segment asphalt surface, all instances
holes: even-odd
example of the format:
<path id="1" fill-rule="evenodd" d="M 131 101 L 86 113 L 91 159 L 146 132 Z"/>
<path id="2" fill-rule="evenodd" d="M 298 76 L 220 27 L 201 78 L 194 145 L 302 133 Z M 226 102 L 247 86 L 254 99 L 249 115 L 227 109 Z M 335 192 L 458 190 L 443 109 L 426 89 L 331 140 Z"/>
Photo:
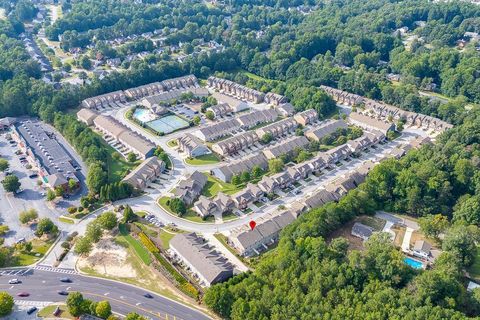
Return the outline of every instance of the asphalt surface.
<path id="1" fill-rule="evenodd" d="M 57 272 L 43 271 L 31 269 L 26 269 L 22 271 L 18 269 L 10 273 L 3 271 L 0 277 L 0 291 L 6 291 L 14 296 L 15 300 L 61 302 L 65 301 L 66 297 L 58 294 L 58 291 L 63 290 L 70 292 L 80 291 L 84 297 L 95 301 L 108 300 L 112 307 L 113 312 L 125 315 L 131 312 L 135 312 L 152 319 L 205 320 L 210 318 L 201 312 L 149 291 L 153 298 L 147 298 L 143 296 L 147 291 L 134 286 L 104 279 L 84 276 L 76 274 L 66 274 Z M 14 285 L 8 284 L 9 280 L 15 278 L 22 280 L 21 284 Z M 64 283 L 59 280 L 65 277 L 71 278 L 72 283 Z M 24 292 L 30 293 L 28 297 L 18 297 L 17 293 Z"/>

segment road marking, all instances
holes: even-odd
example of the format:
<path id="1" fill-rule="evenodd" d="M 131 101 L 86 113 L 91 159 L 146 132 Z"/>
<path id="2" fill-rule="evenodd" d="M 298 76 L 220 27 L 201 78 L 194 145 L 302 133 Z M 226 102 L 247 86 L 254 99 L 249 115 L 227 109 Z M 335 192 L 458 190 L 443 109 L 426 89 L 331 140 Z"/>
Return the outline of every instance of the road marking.
<path id="1" fill-rule="evenodd" d="M 70 290 L 72 288 L 70 286 L 66 288 L 66 290 Z"/>
<path id="2" fill-rule="evenodd" d="M 142 307 L 131 304 L 124 301 L 109 297 L 109 299 L 128 306 L 132 308 L 135 308 L 142 311 L 165 320 L 169 319 L 168 314 L 165 314 L 165 316 L 162 316 L 160 313 L 149 310 Z M 88 292 L 82 292 L 83 294 L 88 295 L 100 297 L 102 297 L 102 295 L 94 293 Z"/>
<path id="3" fill-rule="evenodd" d="M 12 289 L 16 286 L 13 285 L 8 289 Z"/>
<path id="4" fill-rule="evenodd" d="M 120 296 L 121 299 L 125 299 L 124 296 Z"/>
<path id="5" fill-rule="evenodd" d="M 103 295 L 106 296 L 107 296 L 111 293 L 108 292 Z"/>
<path id="6" fill-rule="evenodd" d="M 139 303 L 136 303 L 136 307 L 137 306 L 141 305 L 141 302 L 137 302 Z"/>

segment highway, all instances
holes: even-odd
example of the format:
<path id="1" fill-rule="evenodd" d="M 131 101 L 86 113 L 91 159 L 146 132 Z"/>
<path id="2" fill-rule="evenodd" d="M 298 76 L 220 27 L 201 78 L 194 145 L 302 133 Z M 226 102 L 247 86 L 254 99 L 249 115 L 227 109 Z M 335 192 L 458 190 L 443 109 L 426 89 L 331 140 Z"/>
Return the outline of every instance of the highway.
<path id="1" fill-rule="evenodd" d="M 56 272 L 27 269 L 21 270 L 17 269 L 10 271 L 2 271 L 0 278 L 0 291 L 6 291 L 12 295 L 15 300 L 61 302 L 66 300 L 66 296 L 58 295 L 58 291 L 63 290 L 72 292 L 77 291 L 81 292 L 85 298 L 91 299 L 97 301 L 104 300 L 108 300 L 112 307 L 112 311 L 119 314 L 124 315 L 130 312 L 136 312 L 149 318 L 153 319 L 200 320 L 206 320 L 211 318 L 197 310 L 149 291 L 153 298 L 147 298 L 143 296 L 147 290 L 126 284 L 99 278 L 84 276 L 76 274 L 68 274 Z M 15 278 L 22 280 L 21 284 L 14 285 L 8 284 L 9 280 Z M 72 283 L 64 283 L 59 280 L 65 276 L 71 279 Z M 16 296 L 21 292 L 27 292 L 31 295 L 25 298 Z"/>

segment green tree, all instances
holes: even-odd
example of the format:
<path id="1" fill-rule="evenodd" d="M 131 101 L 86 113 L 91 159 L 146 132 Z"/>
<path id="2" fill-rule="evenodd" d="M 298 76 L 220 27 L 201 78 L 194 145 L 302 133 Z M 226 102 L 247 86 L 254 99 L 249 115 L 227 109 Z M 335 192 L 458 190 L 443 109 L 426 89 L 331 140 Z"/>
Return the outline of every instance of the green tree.
<path id="1" fill-rule="evenodd" d="M 269 132 L 265 133 L 261 138 L 261 142 L 264 144 L 267 144 L 273 140 L 273 135 L 270 133 Z"/>
<path id="2" fill-rule="evenodd" d="M 91 242 L 96 243 L 101 239 L 103 233 L 102 229 L 100 225 L 97 221 L 92 221 L 94 222 L 90 222 L 87 226 L 85 234 L 85 237 L 89 239 Z"/>
<path id="3" fill-rule="evenodd" d="M 83 295 L 79 292 L 70 292 L 66 300 L 66 304 L 68 308 L 69 313 L 73 316 L 77 317 L 81 315 L 83 310 L 82 309 L 82 305 L 84 301 Z"/>
<path id="4" fill-rule="evenodd" d="M 195 116 L 194 116 L 192 120 L 195 125 L 199 125 L 201 121 L 201 118 L 197 115 Z"/>
<path id="5" fill-rule="evenodd" d="M 216 117 L 215 116 L 213 112 L 214 111 L 209 110 L 207 112 L 206 110 L 205 116 L 207 119 L 212 120 Z"/>
<path id="6" fill-rule="evenodd" d="M 72 190 L 76 188 L 77 186 L 77 182 L 73 179 L 69 179 L 68 182 L 69 189 Z"/>
<path id="7" fill-rule="evenodd" d="M 233 185 L 237 186 L 241 184 L 242 180 L 240 175 L 234 175 L 233 177 L 232 175 L 231 181 Z"/>
<path id="8" fill-rule="evenodd" d="M 95 310 L 96 315 L 101 318 L 104 319 L 106 319 L 112 314 L 111 309 L 110 303 L 107 301 L 101 301 L 97 303 Z"/>
<path id="9" fill-rule="evenodd" d="M 4 172 L 5 171 L 9 168 L 9 163 L 6 159 L 0 158 L 0 171 Z"/>
<path id="10" fill-rule="evenodd" d="M 97 218 L 98 222 L 103 229 L 107 230 L 111 230 L 116 227 L 118 222 L 115 213 L 109 211 L 102 214 Z"/>
<path id="11" fill-rule="evenodd" d="M 79 237 L 75 242 L 74 252 L 79 255 L 83 255 L 82 256 L 86 255 L 90 253 L 93 247 L 92 241 L 89 238 L 85 237 Z"/>
<path id="12" fill-rule="evenodd" d="M 147 319 L 142 316 L 136 313 L 132 312 L 126 315 L 125 320 L 145 320 Z"/>
<path id="13" fill-rule="evenodd" d="M 170 206 L 171 210 L 181 216 L 182 215 L 186 213 L 186 207 L 184 202 L 179 198 L 171 198 L 170 201 L 169 208 Z"/>
<path id="14" fill-rule="evenodd" d="M 64 188 L 62 186 L 59 186 L 55 187 L 54 191 L 56 196 L 59 197 L 63 196 L 63 195 L 65 192 Z"/>
<path id="15" fill-rule="evenodd" d="M 447 217 L 440 214 L 434 215 L 428 215 L 424 217 L 419 218 L 418 222 L 422 231 L 426 236 L 438 239 L 439 234 L 440 234 L 448 228 L 449 224 Z"/>
<path id="16" fill-rule="evenodd" d="M 47 192 L 46 197 L 47 201 L 52 201 L 56 198 L 56 194 L 52 189 L 48 189 Z"/>
<path id="17" fill-rule="evenodd" d="M 0 224 L 0 236 L 3 236 L 8 233 L 10 229 L 9 229 L 8 225 L 6 225 Z"/>
<path id="18" fill-rule="evenodd" d="M 107 174 L 102 167 L 103 166 L 99 163 L 94 163 L 89 166 L 89 168 L 86 181 L 87 185 L 91 192 L 96 193 L 100 191 L 101 186 L 105 185 L 106 184 L 108 179 Z"/>
<path id="19" fill-rule="evenodd" d="M 248 183 L 250 180 L 251 179 L 250 174 L 248 171 L 246 171 L 242 173 L 241 176 L 241 181 L 244 183 Z"/>
<path id="20" fill-rule="evenodd" d="M 252 169 L 252 176 L 255 178 L 259 178 L 263 173 L 263 172 L 262 168 L 258 166 L 254 166 Z"/>
<path id="21" fill-rule="evenodd" d="M 282 171 L 284 167 L 284 162 L 280 159 L 271 159 L 268 161 L 269 171 L 272 173 L 278 173 Z"/>
<path id="22" fill-rule="evenodd" d="M 13 311 L 14 301 L 13 297 L 9 294 L 7 292 L 3 291 L 4 292 L 0 292 L 0 316 L 6 316 L 10 314 Z"/>
<path id="23" fill-rule="evenodd" d="M 126 223 L 135 221 L 137 216 L 135 215 L 133 211 L 129 205 L 127 205 L 124 210 L 123 215 L 123 222 Z"/>
<path id="24" fill-rule="evenodd" d="M 43 218 L 38 222 L 37 227 L 35 234 L 38 238 L 45 234 L 53 235 L 57 234 L 58 230 L 58 227 L 48 218 Z"/>
<path id="25" fill-rule="evenodd" d="M 447 231 L 443 240 L 442 247 L 444 251 L 453 253 L 458 257 L 464 266 L 469 266 L 473 263 L 476 252 L 476 242 L 480 239 L 479 235 L 479 231 L 478 227 L 472 225 L 470 226 L 465 226 L 459 225 L 451 228 Z"/>
<path id="26" fill-rule="evenodd" d="M 127 159 L 130 163 L 134 163 L 137 159 L 137 155 L 136 157 L 135 153 L 131 152 L 129 154 L 128 152 Z"/>
<path id="27" fill-rule="evenodd" d="M 296 162 L 299 163 L 303 162 L 309 159 L 310 159 L 311 155 L 310 153 L 304 150 L 301 150 L 296 158 Z"/>
<path id="28" fill-rule="evenodd" d="M 468 195 L 459 198 L 455 207 L 454 206 L 453 219 L 456 222 L 462 222 L 467 224 L 471 224 L 480 225 L 480 195 L 472 195 L 474 196 Z"/>
<path id="29" fill-rule="evenodd" d="M 8 175 L 10 176 L 6 176 L 4 180 L 2 182 L 3 188 L 4 186 L 5 191 L 10 192 L 15 192 L 20 188 L 21 184 L 17 176 L 13 175 Z"/>
<path id="30" fill-rule="evenodd" d="M 37 210 L 32 208 L 32 209 L 27 210 L 20 212 L 19 217 L 19 219 L 22 224 L 26 224 L 38 218 L 38 215 Z"/>

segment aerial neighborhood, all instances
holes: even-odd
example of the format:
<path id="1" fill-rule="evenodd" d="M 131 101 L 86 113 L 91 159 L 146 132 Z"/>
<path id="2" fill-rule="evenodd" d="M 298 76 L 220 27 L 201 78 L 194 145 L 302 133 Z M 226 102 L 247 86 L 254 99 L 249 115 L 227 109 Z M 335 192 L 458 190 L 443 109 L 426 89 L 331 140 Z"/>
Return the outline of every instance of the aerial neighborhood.
<path id="1" fill-rule="evenodd" d="M 480 75 L 479 1 L 368 0 L 363 2 L 304 0 L 197 1 L 121 0 L 100 1 L 5 0 L 0 2 L 0 313 L 2 319 L 206 320 L 211 319 L 463 319 L 480 317 Z"/>

